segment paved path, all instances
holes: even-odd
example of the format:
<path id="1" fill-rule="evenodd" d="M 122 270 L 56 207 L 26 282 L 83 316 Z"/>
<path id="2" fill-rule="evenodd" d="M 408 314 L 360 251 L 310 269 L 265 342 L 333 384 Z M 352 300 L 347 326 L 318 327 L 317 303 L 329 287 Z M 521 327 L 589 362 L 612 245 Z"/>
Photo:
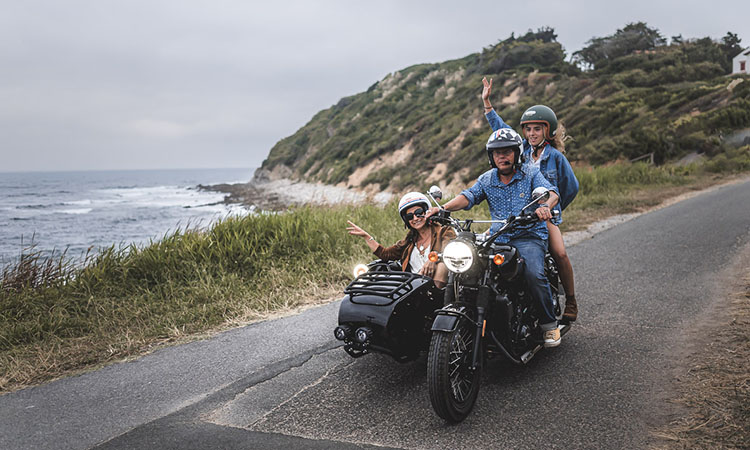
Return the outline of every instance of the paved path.
<path id="1" fill-rule="evenodd" d="M 464 423 L 449 427 L 432 412 L 427 394 L 425 357 L 403 366 L 384 356 L 372 355 L 356 360 L 349 358 L 331 337 L 336 321 L 337 303 L 310 310 L 301 315 L 265 322 L 226 332 L 207 340 L 164 349 L 140 359 L 0 397 L 0 448 L 58 449 L 105 448 L 360 448 L 372 445 L 414 448 L 642 448 L 649 442 L 648 425 L 665 420 L 662 407 L 674 373 L 674 352 L 684 344 L 685 332 L 720 292 L 720 278 L 736 254 L 750 244 L 750 182 L 727 186 L 644 215 L 603 232 L 568 249 L 574 263 L 582 316 L 558 349 L 541 352 L 527 367 L 515 367 L 494 359 L 485 370 L 479 400 L 471 416 Z"/>

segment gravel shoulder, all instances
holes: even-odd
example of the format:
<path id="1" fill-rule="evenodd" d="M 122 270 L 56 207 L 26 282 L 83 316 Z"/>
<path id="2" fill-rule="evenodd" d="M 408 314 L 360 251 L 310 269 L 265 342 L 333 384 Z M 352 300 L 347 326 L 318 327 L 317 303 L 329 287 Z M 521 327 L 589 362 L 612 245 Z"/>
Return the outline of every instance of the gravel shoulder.
<path id="1" fill-rule="evenodd" d="M 750 246 L 746 246 L 739 253 L 723 276 L 721 284 L 726 286 L 724 294 L 714 299 L 708 311 L 699 317 L 694 326 L 686 328 L 680 337 L 686 344 L 677 358 L 679 363 L 674 372 L 673 385 L 674 395 L 664 407 L 672 417 L 668 424 L 651 430 L 656 442 L 652 448 L 659 449 L 725 448 L 747 448 L 750 435 Z"/>

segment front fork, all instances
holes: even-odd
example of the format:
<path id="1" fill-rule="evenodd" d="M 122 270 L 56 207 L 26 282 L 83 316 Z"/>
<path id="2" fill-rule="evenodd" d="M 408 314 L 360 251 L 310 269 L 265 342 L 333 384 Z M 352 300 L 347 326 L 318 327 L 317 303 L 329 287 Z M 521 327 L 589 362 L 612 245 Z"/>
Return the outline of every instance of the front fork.
<path id="1" fill-rule="evenodd" d="M 479 289 L 476 301 L 476 327 L 474 341 L 474 345 L 472 351 L 472 360 L 471 369 L 476 370 L 481 364 L 482 358 L 481 345 L 484 333 L 484 324 L 486 312 L 492 290 L 483 282 Z M 456 299 L 456 292 L 455 294 L 456 285 L 455 274 L 450 272 L 444 298 L 444 302 L 446 305 L 454 303 Z"/>
<path id="2" fill-rule="evenodd" d="M 491 289 L 486 285 L 481 285 L 479 289 L 476 302 L 476 307 L 477 315 L 472 364 L 471 366 L 472 370 L 478 369 L 481 364 L 482 358 L 481 345 L 484 334 L 485 320 L 485 316 L 491 293 Z"/>

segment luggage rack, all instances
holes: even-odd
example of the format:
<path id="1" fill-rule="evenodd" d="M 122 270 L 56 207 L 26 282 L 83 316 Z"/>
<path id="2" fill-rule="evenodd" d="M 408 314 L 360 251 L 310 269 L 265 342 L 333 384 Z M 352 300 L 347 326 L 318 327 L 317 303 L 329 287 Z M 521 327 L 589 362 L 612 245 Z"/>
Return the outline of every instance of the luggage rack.
<path id="1" fill-rule="evenodd" d="M 385 297 L 396 300 L 413 290 L 412 281 L 419 278 L 424 278 L 420 275 L 407 272 L 381 272 L 375 271 L 362 274 L 353 281 L 345 288 L 344 293 L 352 296 L 361 295 L 375 295 Z"/>

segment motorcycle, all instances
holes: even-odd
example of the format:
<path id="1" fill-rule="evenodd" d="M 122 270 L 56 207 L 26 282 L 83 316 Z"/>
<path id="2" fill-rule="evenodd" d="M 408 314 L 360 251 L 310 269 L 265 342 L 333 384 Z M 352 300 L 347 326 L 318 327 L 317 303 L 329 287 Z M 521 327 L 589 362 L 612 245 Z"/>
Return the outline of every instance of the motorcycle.
<path id="1" fill-rule="evenodd" d="M 403 272 L 399 262 L 376 260 L 366 266 L 362 265 L 355 268 L 355 278 L 346 288 L 339 310 L 338 325 L 334 331 L 335 338 L 344 342 L 344 349 L 350 356 L 357 358 L 372 352 L 387 354 L 402 363 L 415 360 L 421 352 L 426 352 L 430 342 L 431 327 L 435 311 L 443 306 L 443 290 L 437 288 L 431 278 L 409 272 Z"/>
<path id="2" fill-rule="evenodd" d="M 531 208 L 549 198 L 549 191 L 544 188 L 536 188 L 532 195 L 532 201 L 523 208 L 522 213 L 502 221 L 459 220 L 450 217 L 450 213 L 442 208 L 432 219 L 454 228 L 458 236 L 444 247 L 442 254 L 430 256 L 444 262 L 450 271 L 444 298 L 445 306 L 437 311 L 431 327 L 432 334 L 428 355 L 428 387 L 432 407 L 440 417 L 450 422 L 459 422 L 466 418 L 474 406 L 480 387 L 481 371 L 486 359 L 501 356 L 516 364 L 527 364 L 543 346 L 542 331 L 539 326 L 540 309 L 529 293 L 523 275 L 523 255 L 512 245 L 494 243 L 501 234 L 533 225 L 539 220 Z M 545 257 L 545 271 L 552 290 L 555 314 L 559 320 L 563 315 L 559 300 L 559 275 L 553 258 L 548 253 Z M 501 228 L 490 236 L 470 231 L 474 223 L 503 223 Z M 442 194 L 436 185 L 429 190 L 430 197 L 440 207 L 436 199 L 442 198 Z M 569 331 L 571 325 L 565 324 L 560 329 L 561 335 Z"/>

